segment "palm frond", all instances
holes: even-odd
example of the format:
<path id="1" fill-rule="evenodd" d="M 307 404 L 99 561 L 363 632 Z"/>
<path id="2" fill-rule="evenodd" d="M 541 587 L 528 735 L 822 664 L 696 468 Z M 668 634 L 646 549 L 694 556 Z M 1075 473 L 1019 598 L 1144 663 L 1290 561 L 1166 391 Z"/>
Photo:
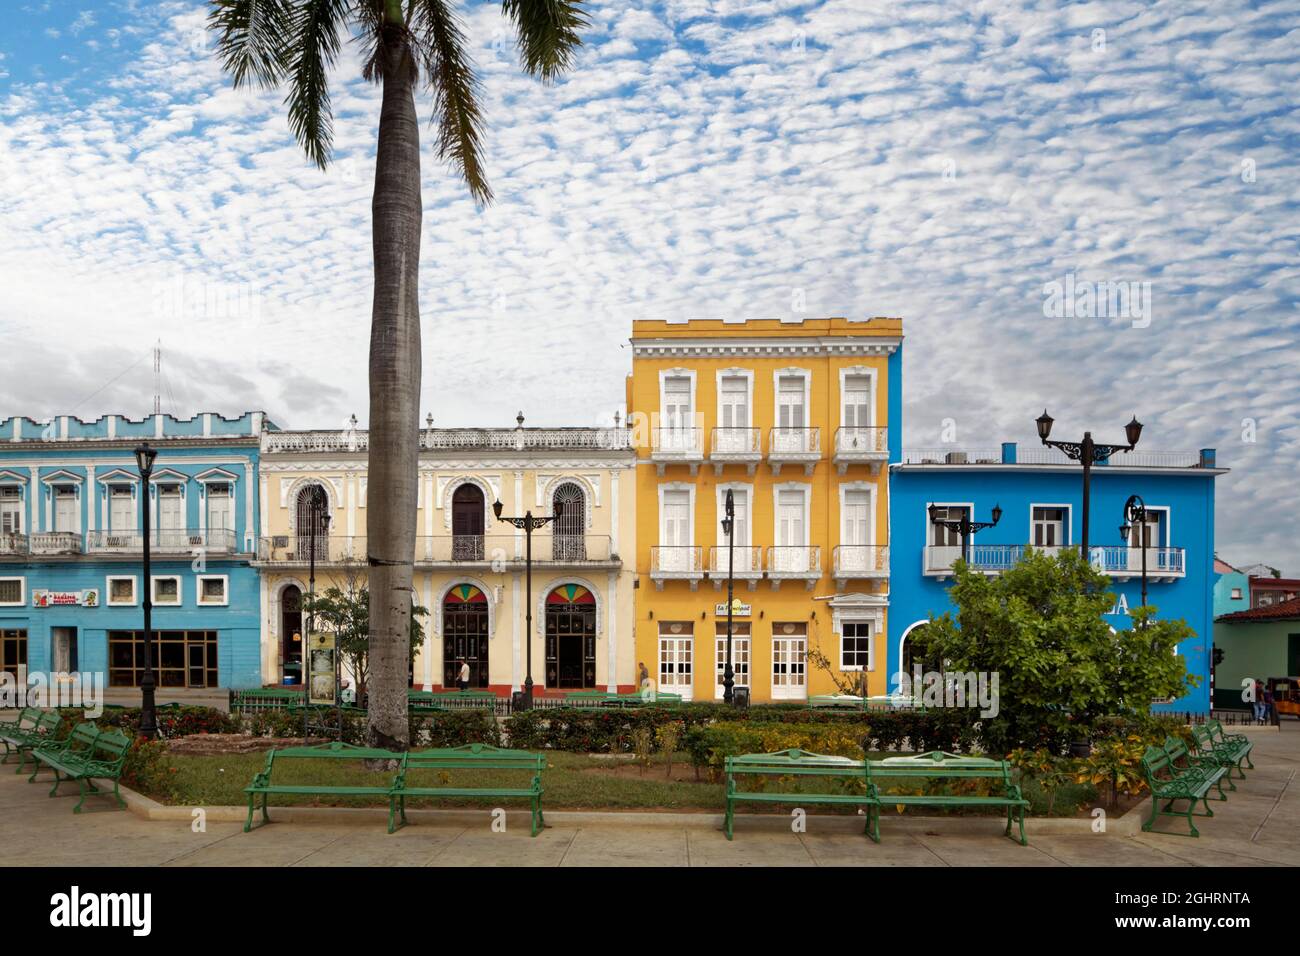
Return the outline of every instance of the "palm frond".
<path id="1" fill-rule="evenodd" d="M 426 80 L 434 96 L 434 120 L 437 126 L 437 148 L 440 158 L 450 161 L 460 172 L 476 202 L 484 206 L 492 201 L 492 192 L 487 182 L 481 156 L 481 131 L 483 122 L 478 102 L 479 84 L 472 62 L 465 50 L 465 37 L 456 16 L 444 0 L 418 0 L 412 27 L 412 40 L 420 56 Z"/>
<path id="2" fill-rule="evenodd" d="M 273 88 L 281 82 L 288 70 L 288 47 L 292 37 L 292 0 L 213 0 L 208 16 L 208 29 L 217 34 L 217 48 L 223 69 L 231 75 L 236 88 L 241 87 L 252 81 L 262 88 Z"/>
<path id="3" fill-rule="evenodd" d="M 515 23 L 522 65 L 526 72 L 539 78 L 544 82 L 550 82 L 572 67 L 577 49 L 583 44 L 578 32 L 590 23 L 582 8 L 582 0 L 503 0 L 502 11 Z"/>
<path id="4" fill-rule="evenodd" d="M 292 27 L 294 41 L 290 52 L 289 89 L 286 99 L 290 129 L 309 157 L 323 170 L 328 165 L 332 144 L 333 130 L 331 102 L 328 85 L 328 74 L 338 55 L 353 0 L 301 0 Z"/>

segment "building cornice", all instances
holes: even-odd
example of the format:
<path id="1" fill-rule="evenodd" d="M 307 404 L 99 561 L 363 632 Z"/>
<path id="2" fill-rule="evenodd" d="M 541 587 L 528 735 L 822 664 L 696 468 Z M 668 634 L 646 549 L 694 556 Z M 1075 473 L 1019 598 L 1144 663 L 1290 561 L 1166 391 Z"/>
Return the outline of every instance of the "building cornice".
<path id="1" fill-rule="evenodd" d="M 888 356 L 902 345 L 902 337 L 782 336 L 759 338 L 632 338 L 633 356 L 645 358 L 655 357 L 720 358 L 724 357 L 777 358 L 820 356 Z"/>

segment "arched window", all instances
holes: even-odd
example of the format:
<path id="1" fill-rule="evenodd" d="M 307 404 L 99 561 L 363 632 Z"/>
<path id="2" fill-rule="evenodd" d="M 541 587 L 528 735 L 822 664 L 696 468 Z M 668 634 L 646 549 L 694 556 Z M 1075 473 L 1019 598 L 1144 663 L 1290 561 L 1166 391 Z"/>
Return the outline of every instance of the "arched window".
<path id="1" fill-rule="evenodd" d="M 316 561 L 328 559 L 329 498 L 323 487 L 313 483 L 300 488 L 296 498 L 295 509 L 297 540 L 297 554 L 305 560 L 311 553 L 314 545 Z"/>
<path id="2" fill-rule="evenodd" d="M 595 597 L 586 587 L 570 583 L 555 588 L 548 595 L 546 601 L 546 686 L 570 689 L 594 688 L 596 684 L 596 610 Z"/>
<path id="3" fill-rule="evenodd" d="M 485 500 L 482 489 L 475 484 L 465 483 L 456 488 L 452 497 L 453 560 L 464 561 L 484 561 Z"/>
<path id="4" fill-rule="evenodd" d="M 295 683 L 300 683 L 302 678 L 303 620 L 301 603 L 302 599 L 301 590 L 295 585 L 289 585 L 284 588 L 280 596 L 280 632 L 282 679 L 292 678 Z"/>
<path id="5" fill-rule="evenodd" d="M 442 611 L 444 662 L 443 687 L 457 687 L 462 664 L 467 664 L 470 671 L 469 688 L 486 688 L 489 682 L 488 656 L 489 652 L 489 621 L 487 597 L 480 588 L 466 583 L 451 588 L 444 599 Z"/>
<path id="6" fill-rule="evenodd" d="M 556 489 L 553 496 L 553 513 L 560 510 L 560 516 L 554 521 L 553 560 L 586 560 L 585 525 L 585 496 L 580 486 L 573 482 L 565 482 Z"/>

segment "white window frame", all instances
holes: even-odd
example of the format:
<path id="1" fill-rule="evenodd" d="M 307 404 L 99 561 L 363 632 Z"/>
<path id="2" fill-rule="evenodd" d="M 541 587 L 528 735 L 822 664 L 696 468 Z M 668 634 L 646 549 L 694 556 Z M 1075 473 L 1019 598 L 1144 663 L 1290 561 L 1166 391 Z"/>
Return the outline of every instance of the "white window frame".
<path id="1" fill-rule="evenodd" d="M 200 574 L 196 578 L 196 606 L 228 606 L 230 601 L 229 586 L 229 575 Z M 223 599 L 219 601 L 204 599 L 203 585 L 206 580 L 221 580 L 223 584 Z"/>
<path id="2" fill-rule="evenodd" d="M 722 385 L 724 379 L 737 378 L 743 378 L 746 382 L 747 391 L 746 404 L 748 424 L 746 428 L 755 428 L 754 385 L 754 374 L 752 369 L 734 367 L 716 370 L 715 381 L 715 427 L 725 427 L 722 422 L 723 392 Z"/>
<path id="3" fill-rule="evenodd" d="M 813 490 L 813 484 L 809 482 L 780 482 L 772 485 L 773 500 L 773 517 L 772 538 L 774 546 L 781 547 L 786 546 L 807 548 L 811 546 L 811 501 Z M 803 496 L 803 542 L 795 545 L 783 545 L 780 540 L 779 530 L 780 520 L 780 496 L 782 491 L 801 491 Z"/>
<path id="4" fill-rule="evenodd" d="M 840 621 L 837 630 L 839 641 L 839 670 L 844 673 L 851 672 L 875 672 L 875 646 L 878 633 L 878 625 L 876 619 L 865 617 L 847 617 Z M 845 666 L 845 639 L 844 628 L 845 624 L 865 625 L 870 629 L 867 638 L 867 663 L 865 667 L 859 665 Z"/>
<path id="5" fill-rule="evenodd" d="M 20 593 L 18 602 L 11 602 L 0 600 L 0 607 L 25 607 L 27 598 L 26 580 L 24 576 L 0 576 L 0 582 L 19 581 Z"/>
<path id="6" fill-rule="evenodd" d="M 104 491 L 102 501 L 102 530 L 106 533 L 129 534 L 138 530 L 141 526 L 137 501 L 137 486 L 121 479 L 103 481 Z M 127 527 L 116 527 L 113 523 L 113 502 L 115 498 L 128 498 L 131 502 L 131 515 Z"/>
<path id="7" fill-rule="evenodd" d="M 139 586 L 139 578 L 135 575 L 106 575 L 105 580 L 105 606 L 122 607 L 132 607 L 139 606 L 140 601 Z M 114 600 L 112 583 L 118 580 L 130 580 L 132 584 L 132 599 L 129 601 Z"/>
<path id="8" fill-rule="evenodd" d="M 1148 513 L 1157 512 L 1163 512 L 1163 517 L 1159 524 L 1163 530 L 1160 541 L 1150 547 L 1153 549 L 1163 549 L 1171 547 L 1172 535 L 1172 517 L 1171 506 L 1164 505 L 1158 506 L 1149 505 L 1144 507 Z M 1134 545 L 1131 530 L 1129 541 L 1125 544 L 1132 549 L 1141 545 Z"/>
<path id="9" fill-rule="evenodd" d="M 82 506 L 82 480 L 61 479 L 48 482 L 48 501 L 49 509 L 47 513 L 46 530 L 53 533 L 62 533 L 80 535 L 83 529 Z M 56 530 L 57 518 L 57 504 L 58 492 L 59 488 L 71 488 L 73 492 L 72 498 L 74 503 L 72 511 L 74 520 L 72 529 L 67 531 Z"/>
<path id="10" fill-rule="evenodd" d="M 809 668 L 808 659 L 809 638 L 807 625 L 803 622 L 773 622 L 771 626 L 771 642 L 769 650 L 769 679 L 771 686 L 771 700 L 806 700 L 808 696 Z M 776 667 L 777 663 L 776 646 L 777 641 L 790 642 L 803 641 L 802 683 L 778 685 L 776 681 Z M 804 627 L 802 634 L 785 634 L 776 632 L 778 625 L 803 623 Z M 797 688 L 792 692 L 790 688 Z"/>
<path id="11" fill-rule="evenodd" d="M 1036 547 L 1033 543 L 1035 524 L 1034 511 L 1039 508 L 1051 508 L 1062 509 L 1064 513 L 1062 533 L 1063 540 L 1059 545 L 1042 547 L 1052 547 L 1063 548 L 1072 546 L 1072 524 L 1073 518 L 1072 505 L 1067 503 L 1031 502 L 1029 506 L 1029 531 L 1027 544 Z"/>
<path id="12" fill-rule="evenodd" d="M 727 482 L 716 485 L 717 527 L 717 546 L 725 548 L 729 542 L 720 522 L 725 516 L 725 503 L 727 490 L 732 491 L 735 495 L 744 494 L 746 503 L 745 526 L 745 533 L 743 537 L 737 536 L 735 543 L 736 548 L 752 547 L 753 533 L 754 487 L 752 483 Z"/>
<path id="13" fill-rule="evenodd" d="M 934 526 L 930 520 L 929 513 L 929 507 L 933 505 L 940 508 L 965 508 L 973 520 L 974 506 L 973 502 L 933 501 L 935 502 L 926 502 L 922 512 L 923 522 L 925 547 L 939 547 L 932 543 L 932 538 Z M 972 532 L 970 536 L 971 543 L 974 544 L 976 532 Z M 954 546 L 960 550 L 960 542 Z"/>
<path id="14" fill-rule="evenodd" d="M 803 402 L 804 422 L 802 429 L 812 429 L 811 398 L 812 370 L 807 368 L 790 367 L 773 370 L 773 428 L 782 428 L 780 421 L 781 392 L 780 383 L 782 378 L 797 377 L 803 379 Z"/>
<path id="15" fill-rule="evenodd" d="M 868 497 L 868 527 L 867 531 L 868 541 L 863 544 L 870 546 L 877 545 L 876 505 L 877 507 L 876 487 L 873 483 L 856 481 L 842 483 L 839 487 L 839 543 L 844 545 L 846 537 L 846 498 L 848 492 L 865 492 Z"/>
<path id="16" fill-rule="evenodd" d="M 689 380 L 690 408 L 691 422 L 683 424 L 679 422 L 677 428 L 696 428 L 699 420 L 700 411 L 698 401 L 697 377 L 696 370 L 685 368 L 660 369 L 659 376 L 659 429 L 666 429 L 670 427 L 667 423 L 667 400 L 666 383 L 668 379 L 684 378 Z"/>
<path id="17" fill-rule="evenodd" d="M 183 581 L 181 575 L 151 575 L 151 603 L 157 607 L 176 607 L 183 606 Z M 157 588 L 157 583 L 162 580 L 175 580 L 177 585 L 175 600 L 165 601 L 159 599 Z"/>
<path id="18" fill-rule="evenodd" d="M 740 635 L 733 632 L 732 639 L 733 688 L 740 687 L 752 688 L 753 648 L 751 623 L 750 634 Z M 725 688 L 722 683 L 726 658 L 726 632 L 716 635 L 715 646 L 715 699 L 724 700 Z M 738 651 L 743 643 L 745 650 L 745 680 L 740 680 L 741 672 L 737 666 Z"/>
<path id="19" fill-rule="evenodd" d="M 689 538 L 687 546 L 695 547 L 696 501 L 696 484 L 685 482 L 667 482 L 658 484 L 658 539 L 661 546 L 666 539 L 665 491 L 688 492 L 689 516 Z"/>
<path id="20" fill-rule="evenodd" d="M 17 527 L 12 533 L 21 535 L 27 533 L 26 502 L 25 485 L 19 481 L 5 480 L 0 480 L 0 490 L 12 488 L 17 491 L 16 496 L 7 500 L 17 500 Z"/>
<path id="21" fill-rule="evenodd" d="M 656 631 L 655 684 L 656 692 L 679 693 L 684 701 L 693 699 L 693 688 L 696 677 L 697 651 L 695 646 L 693 621 L 662 621 Z M 685 684 L 664 685 L 662 678 L 663 674 L 663 641 L 685 642 L 689 650 L 690 680 Z M 683 632 L 674 634 L 670 631 L 665 632 L 665 628 L 670 628 L 675 624 L 680 624 Z"/>
<path id="22" fill-rule="evenodd" d="M 856 425 L 852 427 L 875 427 L 877 423 L 876 406 L 877 402 L 878 370 L 867 366 L 842 367 L 839 371 L 839 387 L 838 418 L 839 428 L 847 427 L 844 414 L 847 394 L 846 381 L 849 377 L 865 377 L 869 380 L 868 395 L 869 425 Z"/>

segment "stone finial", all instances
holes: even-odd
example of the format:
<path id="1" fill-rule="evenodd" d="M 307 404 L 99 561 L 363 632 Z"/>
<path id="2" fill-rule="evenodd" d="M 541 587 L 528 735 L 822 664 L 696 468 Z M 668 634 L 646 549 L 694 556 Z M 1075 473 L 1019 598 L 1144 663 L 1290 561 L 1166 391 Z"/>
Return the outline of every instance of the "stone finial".
<path id="1" fill-rule="evenodd" d="M 521 409 L 516 416 L 517 428 L 522 429 L 524 424 L 525 418 Z"/>

